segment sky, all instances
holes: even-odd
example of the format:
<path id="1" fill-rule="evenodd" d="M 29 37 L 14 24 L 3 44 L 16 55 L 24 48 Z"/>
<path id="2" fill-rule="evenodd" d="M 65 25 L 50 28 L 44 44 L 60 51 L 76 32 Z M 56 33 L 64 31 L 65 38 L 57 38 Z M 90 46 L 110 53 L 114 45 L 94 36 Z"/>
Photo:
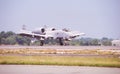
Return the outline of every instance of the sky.
<path id="1" fill-rule="evenodd" d="M 84 32 L 87 35 L 83 37 L 85 37 L 100 38 L 105 37 L 117 39 L 120 39 L 120 0 L 0 0 L 0 31 L 9 31 L 18 32 L 22 27 L 22 25 L 26 25 L 26 28 L 29 30 L 33 30 L 37 28 L 42 27 L 45 25 L 46 25 L 49 27 L 54 27 L 58 29 L 67 28 L 74 31 Z"/>

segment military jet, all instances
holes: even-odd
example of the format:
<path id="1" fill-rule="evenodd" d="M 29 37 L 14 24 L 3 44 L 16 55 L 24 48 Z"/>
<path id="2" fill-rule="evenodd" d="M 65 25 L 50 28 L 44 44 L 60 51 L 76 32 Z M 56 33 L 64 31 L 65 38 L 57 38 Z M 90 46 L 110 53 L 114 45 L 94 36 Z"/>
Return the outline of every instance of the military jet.
<path id="1" fill-rule="evenodd" d="M 44 44 L 44 40 L 47 39 L 51 39 L 49 38 L 56 39 L 58 40 L 60 45 L 65 45 L 65 42 L 63 41 L 69 41 L 75 38 L 86 34 L 84 33 L 80 33 L 76 31 L 70 31 L 70 30 L 65 28 L 60 30 L 59 30 L 55 28 L 50 28 L 42 27 L 44 28 L 39 28 L 32 31 L 29 31 L 24 28 L 18 33 L 18 35 L 25 36 L 37 39 L 38 40 L 40 40 L 40 46 L 43 46 Z"/>

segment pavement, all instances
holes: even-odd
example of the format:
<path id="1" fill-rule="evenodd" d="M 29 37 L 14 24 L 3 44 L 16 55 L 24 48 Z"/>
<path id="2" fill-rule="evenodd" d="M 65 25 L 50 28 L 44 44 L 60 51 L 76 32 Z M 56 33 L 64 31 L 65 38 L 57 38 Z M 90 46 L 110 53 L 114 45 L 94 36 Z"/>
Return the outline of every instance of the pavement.
<path id="1" fill-rule="evenodd" d="M 0 65 L 0 74 L 120 74 L 120 68 L 115 68 L 101 67 L 89 67 L 75 66 L 55 66 L 41 65 Z"/>
<path id="2" fill-rule="evenodd" d="M 0 48 L 10 49 L 23 48 L 37 49 L 55 49 L 60 50 L 58 49 L 63 50 L 61 49 L 66 50 L 73 50 L 74 49 L 78 50 L 89 49 L 87 50 L 95 49 L 108 50 L 112 50 L 110 49 L 115 50 L 120 50 L 120 46 L 53 46 L 55 45 L 49 46 L 15 46 L 7 45 L 9 46 L 4 45 L 6 46 L 2 45 L 4 46 L 0 46 Z"/>
<path id="3" fill-rule="evenodd" d="M 29 51 L 33 52 L 30 54 L 26 54 L 24 55 L 24 52 L 22 55 L 20 54 L 4 54 L 5 55 L 14 55 L 18 56 L 19 55 L 24 56 L 26 55 L 35 56 L 33 55 L 42 56 L 86 56 L 86 57 L 90 56 L 93 57 L 91 56 L 100 57 L 113 57 L 113 55 L 105 55 L 91 54 L 71 54 L 71 51 L 70 53 L 69 50 L 76 50 L 74 51 L 79 50 L 77 51 L 82 50 L 96 50 L 96 49 L 101 52 L 105 52 L 105 51 L 109 52 L 109 51 L 115 54 L 117 53 L 118 58 L 120 55 L 119 56 L 120 52 L 120 46 L 116 47 L 117 46 L 54 46 L 56 45 L 48 46 L 18 46 L 12 45 L 14 46 L 10 45 L 6 45 L 4 46 L 3 44 L 1 47 L 0 45 L 0 50 L 3 49 L 7 50 L 12 49 L 14 52 L 14 50 L 23 49 L 23 50 L 26 49 L 31 49 Z M 40 54 L 33 53 L 36 52 L 31 50 L 36 50 L 34 49 L 41 50 L 47 50 L 52 49 L 57 50 L 57 53 L 59 54 L 45 54 L 47 53 L 42 54 L 38 53 Z M 69 52 L 66 53 L 68 54 L 64 54 L 67 52 L 62 52 L 66 50 Z M 0 55 L 1 56 L 3 56 L 3 54 L 1 54 Z M 61 51 L 62 49 L 63 51 Z"/>

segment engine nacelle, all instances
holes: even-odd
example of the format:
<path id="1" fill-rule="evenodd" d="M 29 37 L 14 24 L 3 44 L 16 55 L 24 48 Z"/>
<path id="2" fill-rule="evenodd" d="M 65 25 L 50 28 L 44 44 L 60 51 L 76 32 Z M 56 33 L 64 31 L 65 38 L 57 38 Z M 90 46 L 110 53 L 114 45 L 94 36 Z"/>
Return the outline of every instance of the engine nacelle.
<path id="1" fill-rule="evenodd" d="M 45 28 L 41 28 L 37 29 L 31 32 L 37 34 L 45 35 Z"/>

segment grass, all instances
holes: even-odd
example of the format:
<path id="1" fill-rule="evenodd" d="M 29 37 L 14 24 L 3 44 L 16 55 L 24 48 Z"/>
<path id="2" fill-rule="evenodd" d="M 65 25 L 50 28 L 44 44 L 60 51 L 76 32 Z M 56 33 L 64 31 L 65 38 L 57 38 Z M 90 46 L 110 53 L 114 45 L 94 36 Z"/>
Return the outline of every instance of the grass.
<path id="1" fill-rule="evenodd" d="M 20 64 L 25 65 L 55 65 L 72 66 L 89 66 L 106 67 L 116 67 L 120 68 L 120 60 L 119 55 L 120 57 L 120 51 L 119 53 L 116 49 L 114 52 L 111 50 L 107 51 L 99 50 L 100 49 L 92 50 L 64 50 L 48 49 L 35 49 L 23 48 L 25 49 L 21 48 L 23 49 L 0 49 L 0 64 L 15 64 L 22 65 Z M 87 56 L 88 57 L 82 56 L 46 56 L 48 55 L 44 56 L 37 56 L 37 54 L 86 54 L 84 55 L 90 54 L 99 55 L 103 55 L 103 57 Z M 113 57 L 104 57 L 104 55 L 110 55 Z M 32 54 L 36 54 L 34 56 L 30 55 Z M 17 54 L 19 55 L 16 55 Z"/>
<path id="2" fill-rule="evenodd" d="M 25 65 L 56 65 L 71 66 L 89 66 L 104 67 L 116 67 L 120 68 L 120 58 L 116 58 L 108 57 L 110 58 L 106 57 L 86 57 L 70 56 L 10 56 L 4 55 L 6 56 L 0 56 L 0 64 L 11 64 L 22 65 L 20 64 Z"/>
<path id="3" fill-rule="evenodd" d="M 117 52 L 117 50 L 113 52 L 112 50 L 107 51 L 109 50 L 105 51 L 106 50 L 103 51 L 102 49 L 102 51 L 98 49 L 94 50 L 96 49 L 92 50 L 86 50 L 88 49 L 84 50 L 73 50 L 75 49 L 71 50 L 63 50 L 49 49 L 33 49 L 26 48 L 22 49 L 0 49 L 0 54 L 89 54 L 102 55 L 108 55 L 119 56 L 120 54 L 120 52 Z"/>

